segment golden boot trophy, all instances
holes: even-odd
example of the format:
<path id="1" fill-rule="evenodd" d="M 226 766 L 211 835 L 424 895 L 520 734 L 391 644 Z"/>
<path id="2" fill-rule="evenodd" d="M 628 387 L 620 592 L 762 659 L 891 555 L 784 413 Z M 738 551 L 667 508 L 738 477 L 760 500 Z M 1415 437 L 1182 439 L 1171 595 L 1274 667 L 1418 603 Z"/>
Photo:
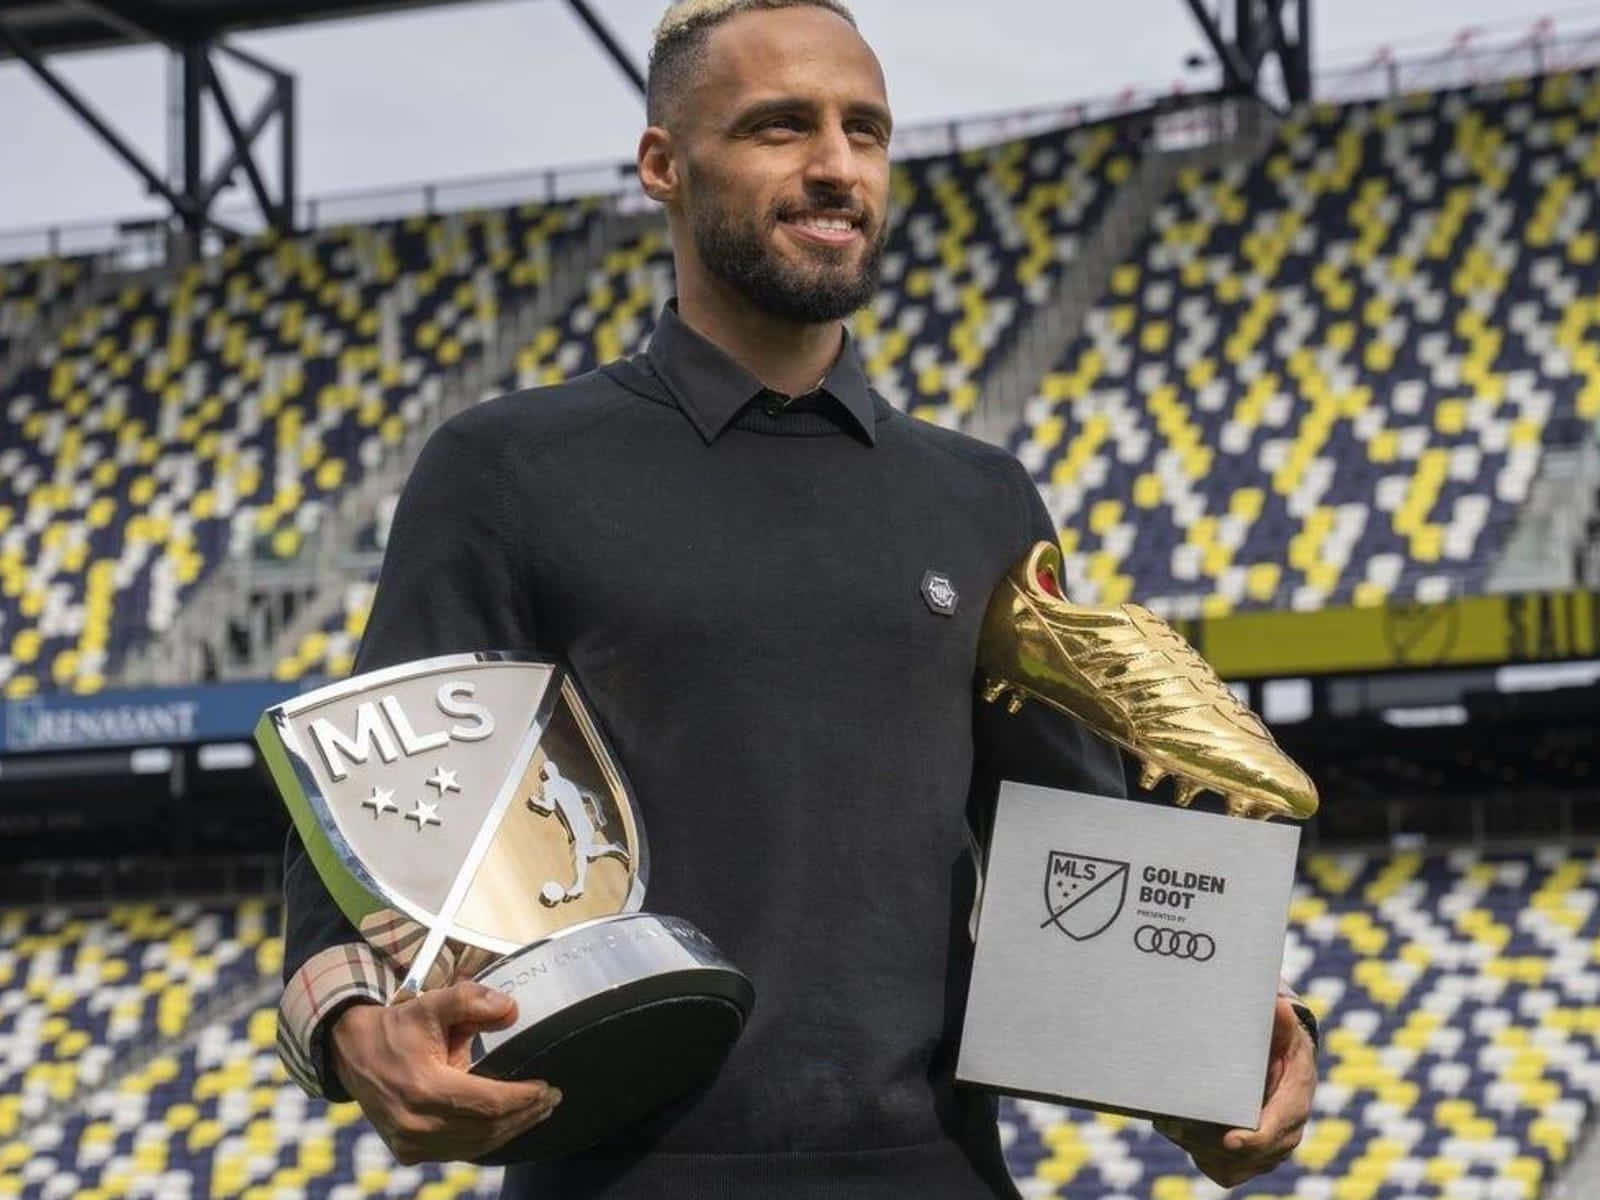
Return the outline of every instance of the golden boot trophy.
<path id="1" fill-rule="evenodd" d="M 1282 751 L 1258 717 L 1243 705 L 1192 646 L 1163 620 L 1139 605 L 1085 607 L 1067 601 L 1060 586 L 1060 551 L 1042 540 L 1002 581 L 988 605 L 980 638 L 978 661 L 985 701 L 1006 700 L 1013 713 L 1030 698 L 1068 715 L 1142 761 L 1141 785 L 1151 789 L 1167 776 L 1174 777 L 1178 804 L 1186 806 L 1204 789 L 1219 792 L 1232 816 L 1309 818 L 1318 808 L 1318 795 L 1310 778 Z"/>
<path id="2" fill-rule="evenodd" d="M 1319 805 L 1315 786 L 1186 640 L 1153 613 L 1136 605 L 1094 607 L 1072 604 L 1062 593 L 1059 550 L 1042 540 L 1001 579 L 983 616 L 977 660 L 982 699 L 1015 711 L 1031 700 L 1063 714 L 1142 761 L 1144 787 L 1172 776 L 1179 806 L 1188 806 L 1202 789 L 1221 793 L 1229 815 L 1196 812 L 1002 779 L 982 858 L 973 963 L 956 1078 L 1000 1092 L 1132 1115 L 1254 1128 L 1261 1115 L 1300 831 L 1296 822 L 1231 818 L 1309 817 Z"/>

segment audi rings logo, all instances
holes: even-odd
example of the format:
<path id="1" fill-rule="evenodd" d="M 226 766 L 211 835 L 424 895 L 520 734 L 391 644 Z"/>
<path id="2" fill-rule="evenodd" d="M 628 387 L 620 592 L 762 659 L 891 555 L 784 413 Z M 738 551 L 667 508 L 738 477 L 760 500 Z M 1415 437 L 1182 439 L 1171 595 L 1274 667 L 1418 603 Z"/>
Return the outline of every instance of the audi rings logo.
<path id="1" fill-rule="evenodd" d="M 1201 962 L 1209 961 L 1216 953 L 1216 944 L 1210 935 L 1182 929 L 1165 928 L 1146 924 L 1135 931 L 1134 942 L 1137 949 L 1146 953 Z"/>

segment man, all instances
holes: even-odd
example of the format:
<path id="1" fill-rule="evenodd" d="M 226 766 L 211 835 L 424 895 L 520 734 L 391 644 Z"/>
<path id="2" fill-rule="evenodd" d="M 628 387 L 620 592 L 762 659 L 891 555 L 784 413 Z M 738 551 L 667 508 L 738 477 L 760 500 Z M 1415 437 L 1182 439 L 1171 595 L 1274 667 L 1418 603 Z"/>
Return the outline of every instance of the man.
<path id="1" fill-rule="evenodd" d="M 597 840 L 597 817 L 601 817 L 594 795 L 563 776 L 554 760 L 547 759 L 538 774 L 542 785 L 537 796 L 530 796 L 526 803 L 532 812 L 558 815 L 573 846 L 575 878 L 571 885 L 563 886 L 553 881 L 547 882 L 541 891 L 541 901 L 549 906 L 580 898 L 584 894 L 589 863 L 598 857 L 626 858 L 626 847 L 613 843 Z"/>
<path id="2" fill-rule="evenodd" d="M 668 11 L 651 58 L 648 125 L 638 148 L 639 180 L 669 216 L 679 291 L 646 353 L 556 387 L 494 399 L 448 422 L 431 437 L 401 498 L 357 671 L 455 650 L 532 649 L 569 659 L 634 782 L 653 849 L 649 908 L 690 919 L 753 978 L 758 1000 L 742 1037 L 714 1084 L 656 1119 L 563 1162 L 508 1168 L 505 1194 L 566 1200 L 712 1197 L 973 1200 L 1014 1195 L 998 1147 L 994 1101 L 951 1080 L 971 951 L 969 823 L 982 827 L 1000 776 L 1122 796 L 1121 762 L 1112 747 L 1038 704 L 1013 715 L 976 699 L 975 650 L 985 600 L 1014 562 L 1054 530 L 1024 470 L 1002 450 L 905 418 L 870 390 L 842 321 L 874 294 L 888 206 L 891 120 L 880 67 L 844 8 L 831 0 L 688 0 Z M 383 1007 L 395 970 L 357 940 L 292 837 L 286 863 L 288 926 L 281 1042 L 285 1062 L 307 1088 L 355 1098 L 402 1161 L 479 1156 L 544 1117 L 561 1097 L 544 1084 L 479 1081 L 462 1070 L 472 1032 L 509 1023 L 511 1002 L 467 981 L 439 988 L 404 1006 Z M 1280 1000 L 1262 1129 L 1170 1128 L 1210 1176 L 1232 1184 L 1277 1164 L 1297 1143 L 1315 1079 L 1311 1040 Z"/>

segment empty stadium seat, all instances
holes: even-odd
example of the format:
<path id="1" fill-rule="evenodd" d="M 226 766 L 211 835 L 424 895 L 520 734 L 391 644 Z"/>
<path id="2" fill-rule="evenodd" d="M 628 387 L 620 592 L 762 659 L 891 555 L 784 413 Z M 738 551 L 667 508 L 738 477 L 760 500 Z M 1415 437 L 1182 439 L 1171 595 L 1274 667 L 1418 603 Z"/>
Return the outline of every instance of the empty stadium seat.
<path id="1" fill-rule="evenodd" d="M 1553 844 L 1533 851 L 1308 855 L 1294 889 L 1283 971 L 1321 1018 L 1324 1051 L 1313 1119 L 1294 1158 L 1276 1172 L 1227 1194 L 1245 1200 L 1535 1200 L 1573 1151 L 1600 1098 L 1600 973 L 1592 950 L 1600 933 L 1600 856 Z M 275 901 L 225 906 L 130 907 L 99 914 L 0 912 L 0 1195 L 44 1198 L 134 1196 L 492 1196 L 499 1172 L 456 1166 L 399 1167 L 355 1107 L 310 1100 L 287 1081 L 275 1057 L 274 994 L 281 958 Z M 1145 1121 L 1006 1099 L 1000 1108 L 1003 1146 L 1019 1188 L 1031 1200 L 1209 1200 L 1222 1194 Z M 234 1014 L 197 1025 L 191 1017 L 214 1003 L 235 988 Z"/>
<path id="2" fill-rule="evenodd" d="M 1344 107 L 1309 107 L 1288 119 L 1256 162 L 1183 172 L 1139 249 L 1118 269 L 1080 336 L 1042 383 L 1011 445 L 1037 478 L 1061 527 L 1070 589 L 1084 602 L 1140 600 L 1168 613 L 1216 615 L 1242 607 L 1381 603 L 1387 596 L 1432 601 L 1480 589 L 1537 470 L 1544 445 L 1578 438 L 1600 415 L 1600 337 L 1595 334 L 1600 266 L 1588 217 L 1600 192 L 1585 130 L 1600 99 L 1600 75 L 1585 73 Z"/>
<path id="3" fill-rule="evenodd" d="M 92 258 L 70 257 L 48 257 L 16 262 L 0 262 L 0 367 L 5 364 L 10 353 L 24 338 L 36 331 L 40 322 L 69 300 L 94 269 Z"/>
<path id="4" fill-rule="evenodd" d="M 274 676 L 285 681 L 317 676 L 342 679 L 350 674 L 376 591 L 376 575 L 370 578 L 347 581 L 342 587 L 339 606 L 320 628 L 307 633 L 274 664 Z"/>
<path id="5" fill-rule="evenodd" d="M 319 523 L 324 508 L 416 427 L 430 419 L 444 374 L 472 360 L 498 331 L 500 312 L 530 297 L 546 275 L 551 248 L 586 231 L 598 208 L 586 202 L 434 217 L 288 237 L 269 234 L 231 247 L 157 285 L 132 285 L 82 310 L 0 398 L 0 684 L 13 698 L 51 687 L 95 691 L 135 640 L 165 631 L 202 578 L 229 555 L 294 556 Z"/>
<path id="6" fill-rule="evenodd" d="M 285 1195 L 353 1199 L 359 1197 L 447 1198 L 498 1195 L 500 1172 L 461 1164 L 400 1166 L 353 1104 L 335 1105 L 310 1099 L 287 1081 L 275 1051 L 275 1008 L 264 1004 L 238 1019 L 207 1024 L 185 1040 L 180 1049 L 159 1053 L 88 1098 L 78 1112 L 0 1136 L 0 1195 L 55 1200 L 125 1196 L 157 1196 L 166 1199 L 236 1196 L 251 1200 L 274 1200 Z"/>
<path id="7" fill-rule="evenodd" d="M 1140 152 L 1139 143 L 1109 124 L 1055 132 L 953 155 L 909 161 L 894 171 L 891 206 L 897 217 L 884 251 L 882 288 L 853 324 L 870 378 L 892 404 L 920 418 L 959 429 L 974 414 L 985 374 L 1011 345 L 1033 311 L 1048 300 L 1119 186 L 1128 178 Z"/>
<path id="8" fill-rule="evenodd" d="M 103 1082 L 119 1055 L 141 1044 L 179 1036 L 192 1015 L 241 985 L 252 985 L 276 968 L 281 950 L 275 935 L 276 908 L 257 900 L 224 907 L 187 904 L 159 909 L 146 905 L 119 907 L 100 914 L 77 915 L 69 911 L 0 911 L 0 1096 L 15 1102 L 10 1119 L 39 1114 L 50 1102 L 63 1102 Z M 0 1106 L 0 1133 L 4 1133 L 5 1109 Z"/>

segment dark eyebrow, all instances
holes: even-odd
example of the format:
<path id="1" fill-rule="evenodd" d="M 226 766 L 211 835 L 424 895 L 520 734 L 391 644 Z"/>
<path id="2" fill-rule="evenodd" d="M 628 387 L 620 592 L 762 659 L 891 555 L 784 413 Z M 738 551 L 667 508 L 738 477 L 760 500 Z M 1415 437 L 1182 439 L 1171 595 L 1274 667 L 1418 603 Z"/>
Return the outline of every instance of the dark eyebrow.
<path id="1" fill-rule="evenodd" d="M 867 119 L 881 126 L 887 136 L 893 130 L 893 119 L 887 107 L 871 102 L 858 102 L 847 107 L 846 116 L 852 118 Z"/>
<path id="2" fill-rule="evenodd" d="M 814 100 L 790 96 L 757 101 L 740 110 L 728 125 L 733 130 L 747 129 L 771 118 L 799 113 L 815 116 L 818 106 Z M 892 130 L 892 117 L 884 106 L 871 102 L 856 102 L 846 107 L 846 119 L 868 119 L 882 126 L 886 134 Z"/>
<path id="3" fill-rule="evenodd" d="M 814 102 L 797 97 L 776 97 L 771 99 L 756 101 L 736 113 L 730 124 L 731 128 L 738 129 L 750 127 L 770 118 L 802 112 L 813 115 L 817 107 Z"/>

